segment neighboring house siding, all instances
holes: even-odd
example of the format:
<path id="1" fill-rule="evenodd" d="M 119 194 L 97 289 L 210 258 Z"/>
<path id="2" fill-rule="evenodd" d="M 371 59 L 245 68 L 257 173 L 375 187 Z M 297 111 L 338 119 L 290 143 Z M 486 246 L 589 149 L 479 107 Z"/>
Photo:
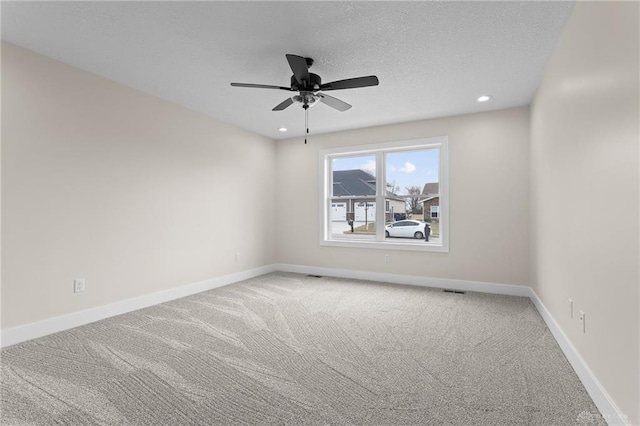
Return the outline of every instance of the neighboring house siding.
<path id="1" fill-rule="evenodd" d="M 394 221 L 394 218 L 391 212 L 394 214 L 406 214 L 406 205 L 404 200 L 392 199 L 386 199 L 389 203 L 389 209 L 385 211 L 387 213 L 385 217 L 386 221 Z"/>

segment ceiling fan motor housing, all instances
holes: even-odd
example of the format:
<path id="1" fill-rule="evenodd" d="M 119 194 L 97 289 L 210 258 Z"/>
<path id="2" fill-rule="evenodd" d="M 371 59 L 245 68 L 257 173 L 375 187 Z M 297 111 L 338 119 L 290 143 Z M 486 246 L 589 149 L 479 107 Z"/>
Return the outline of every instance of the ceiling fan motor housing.
<path id="1" fill-rule="evenodd" d="M 305 109 L 316 104 L 320 98 L 320 95 L 314 93 L 309 91 L 301 91 L 299 95 L 295 95 L 290 98 L 295 102 L 301 103 Z"/>
<path id="2" fill-rule="evenodd" d="M 321 77 L 318 75 L 313 73 L 309 73 L 309 80 L 305 88 L 304 85 L 300 85 L 294 75 L 291 76 L 291 89 L 297 91 L 307 90 L 308 91 L 316 91 L 320 89 L 321 84 Z"/>

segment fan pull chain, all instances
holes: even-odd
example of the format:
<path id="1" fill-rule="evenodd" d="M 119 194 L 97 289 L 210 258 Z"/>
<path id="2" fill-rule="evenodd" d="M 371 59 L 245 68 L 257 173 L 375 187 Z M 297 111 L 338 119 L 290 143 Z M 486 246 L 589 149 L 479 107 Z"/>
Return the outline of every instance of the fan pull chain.
<path id="1" fill-rule="evenodd" d="M 307 144 L 307 137 L 309 133 L 308 114 L 308 105 L 306 109 L 305 107 L 305 126 L 306 130 L 305 137 L 305 142 L 303 143 Z"/>

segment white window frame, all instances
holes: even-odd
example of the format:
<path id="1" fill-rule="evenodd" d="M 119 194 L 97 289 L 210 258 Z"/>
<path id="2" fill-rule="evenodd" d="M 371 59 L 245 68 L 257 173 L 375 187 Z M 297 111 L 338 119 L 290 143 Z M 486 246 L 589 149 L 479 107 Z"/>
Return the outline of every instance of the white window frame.
<path id="1" fill-rule="evenodd" d="M 319 210 L 320 245 L 325 246 L 395 250 L 442 252 L 449 252 L 449 184 L 448 167 L 449 163 L 448 146 L 448 137 L 442 136 L 428 138 L 344 147 L 329 148 L 320 150 L 319 155 Z M 374 154 L 376 158 L 376 193 L 375 200 L 377 206 L 385 206 L 386 191 L 385 166 L 385 153 L 401 151 L 421 150 L 439 148 L 439 173 L 440 243 L 428 242 L 422 243 L 384 240 L 384 227 L 377 226 L 375 239 L 367 240 L 352 240 L 331 238 L 330 222 L 332 190 L 333 186 L 331 165 L 334 158 Z M 385 208 L 376 208 L 376 224 L 385 223 Z"/>

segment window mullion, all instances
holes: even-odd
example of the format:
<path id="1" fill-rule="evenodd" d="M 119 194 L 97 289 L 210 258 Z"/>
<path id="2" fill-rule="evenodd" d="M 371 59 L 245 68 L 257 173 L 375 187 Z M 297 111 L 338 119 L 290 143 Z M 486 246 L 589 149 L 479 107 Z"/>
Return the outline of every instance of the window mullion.
<path id="1" fill-rule="evenodd" d="M 321 216 L 322 224 L 321 234 L 325 240 L 329 237 L 331 228 L 331 210 L 333 179 L 332 157 L 325 156 L 322 165 L 323 173 L 325 173 L 326 178 L 323 182 L 323 197 L 325 201 L 324 206 L 324 211 Z"/>
<path id="2" fill-rule="evenodd" d="M 376 240 L 379 241 L 384 241 L 385 213 L 385 205 L 384 201 L 386 192 L 386 175 L 384 156 L 384 152 L 379 150 L 376 154 L 376 171 L 377 175 L 376 180 Z"/>

